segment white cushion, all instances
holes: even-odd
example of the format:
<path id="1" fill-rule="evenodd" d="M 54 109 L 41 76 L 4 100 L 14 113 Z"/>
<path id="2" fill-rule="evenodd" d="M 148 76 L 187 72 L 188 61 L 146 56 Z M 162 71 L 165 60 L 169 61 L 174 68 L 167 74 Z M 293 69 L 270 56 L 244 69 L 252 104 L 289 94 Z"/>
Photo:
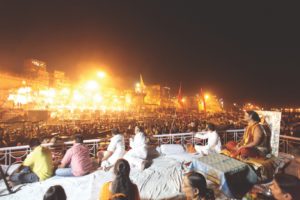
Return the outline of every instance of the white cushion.
<path id="1" fill-rule="evenodd" d="M 185 151 L 182 145 L 178 144 L 162 144 L 160 150 L 161 148 L 161 153 L 167 155 L 175 154 L 184 153 Z"/>

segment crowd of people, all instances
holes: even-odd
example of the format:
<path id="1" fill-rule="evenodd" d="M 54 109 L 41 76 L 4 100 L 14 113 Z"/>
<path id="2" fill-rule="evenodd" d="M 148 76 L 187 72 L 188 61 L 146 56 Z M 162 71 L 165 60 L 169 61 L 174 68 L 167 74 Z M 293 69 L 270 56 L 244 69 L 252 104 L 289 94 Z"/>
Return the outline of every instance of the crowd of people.
<path id="1" fill-rule="evenodd" d="M 115 175 L 115 180 L 106 183 L 101 187 L 100 199 L 140 199 L 138 187 L 129 179 L 130 168 L 136 168 L 142 171 L 151 164 L 151 159 L 148 146 L 147 133 L 142 125 L 137 123 L 133 130 L 133 136 L 130 140 L 130 150 L 126 153 L 124 136 L 123 132 L 116 126 L 111 129 L 112 137 L 106 151 L 99 150 L 96 160 L 90 157 L 89 149 L 83 143 L 84 135 L 79 132 L 74 134 L 73 139 L 74 143 L 72 147 L 67 150 L 58 166 L 53 162 L 51 152 L 47 147 L 43 147 L 39 139 L 35 138 L 30 139 L 29 145 L 32 151 L 23 162 L 20 168 L 14 174 L 9 177 L 9 183 L 13 185 L 43 181 L 54 175 L 64 177 L 77 176 L 84 176 L 98 170 L 102 170 L 106 171 L 112 169 Z M 195 133 L 195 137 L 201 140 L 207 140 L 206 145 L 199 145 L 195 144 L 195 151 L 205 156 L 216 153 L 220 153 L 227 150 L 229 156 L 239 159 L 265 157 L 270 153 L 269 135 L 265 130 L 263 125 L 259 124 L 260 119 L 257 113 L 253 111 L 246 111 L 244 114 L 244 119 L 247 124 L 242 140 L 238 143 L 228 142 L 223 150 L 219 136 L 216 130 L 215 124 L 210 122 L 206 123 L 205 132 L 198 132 L 202 125 L 196 121 L 192 121 L 188 127 L 187 131 Z M 300 150 L 296 148 L 294 154 L 295 158 L 290 165 L 285 169 L 284 173 L 276 174 L 272 183 L 270 189 L 275 199 L 285 199 L 287 200 L 300 198 L 300 166 Z M 182 191 L 188 199 L 204 199 L 209 200 L 215 198 L 213 190 L 207 188 L 206 179 L 202 174 L 192 171 L 183 176 Z M 62 199 L 67 197 L 61 186 L 53 186 L 47 192 L 44 199 L 51 199 L 51 195 L 60 195 Z M 291 166 L 295 167 L 292 170 Z"/>
<path id="2" fill-rule="evenodd" d="M 0 147 L 13 146 L 28 144 L 29 140 L 36 137 L 43 139 L 45 143 L 50 141 L 54 136 L 61 136 L 65 138 L 70 137 L 76 133 L 80 133 L 84 135 L 86 139 L 90 139 L 103 138 L 112 128 L 117 126 L 125 134 L 130 135 L 134 133 L 134 127 L 137 123 L 142 126 L 146 135 L 152 135 L 174 133 L 185 133 L 190 131 L 189 123 L 193 122 L 196 123 L 200 129 L 205 129 L 206 123 L 211 122 L 215 124 L 218 128 L 218 130 L 237 129 L 244 127 L 244 124 L 242 120 L 242 113 L 224 113 L 214 114 L 192 113 L 184 113 L 164 112 L 157 112 L 150 115 L 146 115 L 139 113 L 123 113 L 104 115 L 100 118 L 87 120 L 44 122 L 34 122 L 36 123 L 28 122 L 4 123 L 0 124 Z"/>

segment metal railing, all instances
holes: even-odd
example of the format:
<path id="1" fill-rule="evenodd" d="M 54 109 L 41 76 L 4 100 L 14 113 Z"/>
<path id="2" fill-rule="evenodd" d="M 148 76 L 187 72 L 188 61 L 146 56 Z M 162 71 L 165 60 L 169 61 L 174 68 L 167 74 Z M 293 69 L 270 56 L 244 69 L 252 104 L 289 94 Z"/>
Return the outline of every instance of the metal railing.
<path id="1" fill-rule="evenodd" d="M 188 144 L 193 144 L 193 145 L 201 143 L 203 146 L 208 141 L 199 140 L 197 137 L 196 138 L 194 133 L 177 133 L 175 134 L 170 134 L 154 135 L 153 137 L 157 139 L 157 143 L 158 145 L 165 144 L 179 144 L 183 145 Z M 238 129 L 236 130 L 231 130 L 223 131 L 218 133 L 220 136 L 222 143 L 222 144 L 226 144 L 229 141 L 238 141 L 242 139 L 244 131 L 244 129 Z M 198 132 L 200 134 L 205 132 Z"/>
<path id="2" fill-rule="evenodd" d="M 157 143 L 158 145 L 165 144 L 179 144 L 183 145 L 188 144 L 199 144 L 197 138 L 194 137 L 195 133 L 180 133 L 178 134 L 172 134 L 154 135 L 153 137 L 157 139 Z M 300 138 L 283 135 L 280 135 L 279 148 L 279 152 L 287 153 L 290 154 L 292 149 L 295 148 L 300 148 Z M 227 143 L 229 141 L 234 141 L 239 142 L 242 138 L 244 133 L 244 129 L 238 129 L 234 130 L 230 130 L 218 132 L 219 135 L 221 139 L 221 141 L 223 145 Z M 181 141 L 179 142 L 173 142 L 175 141 Z"/>
<path id="3" fill-rule="evenodd" d="M 280 135 L 279 148 L 279 152 L 290 153 L 291 153 L 291 150 L 295 148 L 300 148 L 300 138 L 298 137 L 294 137 L 282 135 Z"/>
<path id="4" fill-rule="evenodd" d="M 193 144 L 204 145 L 207 141 L 203 140 L 199 140 L 199 139 L 193 136 L 196 134 L 190 133 L 179 133 L 175 134 L 171 134 L 153 135 L 152 137 L 155 141 L 155 143 L 159 145 L 164 144 L 183 144 L 181 145 L 189 144 Z M 8 165 L 24 160 L 26 156 L 30 153 L 31 149 L 28 145 L 23 146 L 9 147 L 4 148 L 0 148 L 0 164 Z M 289 153 L 292 148 L 300 148 L 300 138 L 287 136 L 283 135 L 280 135 L 280 139 L 279 150 L 280 152 Z M 244 129 L 239 129 L 235 130 L 230 130 L 219 132 L 220 137 L 223 145 L 230 141 L 239 141 L 243 137 Z M 84 143 L 89 147 L 91 156 L 96 157 L 97 152 L 100 146 L 100 142 L 108 142 L 104 139 L 91 139 L 89 140 L 84 140 Z M 46 144 L 42 145 L 48 147 L 54 152 L 64 152 L 72 146 L 73 142 L 65 142 L 61 144 L 54 144 L 50 143 Z"/>
<path id="5" fill-rule="evenodd" d="M 31 152 L 29 145 L 23 145 L 25 146 L 20 146 L 10 147 L 0 148 L 0 163 L 6 165 L 10 165 L 20 161 L 24 160 L 27 155 Z M 53 152 L 64 152 L 68 149 L 73 145 L 73 141 L 68 141 L 70 142 L 66 142 L 57 144 L 50 143 L 44 144 L 42 144 L 42 146 L 47 147 Z M 99 143 L 103 141 L 100 139 L 93 139 L 89 140 L 84 140 L 84 144 L 89 147 L 90 153 L 91 156 L 95 157 L 97 153 L 100 144 Z"/>

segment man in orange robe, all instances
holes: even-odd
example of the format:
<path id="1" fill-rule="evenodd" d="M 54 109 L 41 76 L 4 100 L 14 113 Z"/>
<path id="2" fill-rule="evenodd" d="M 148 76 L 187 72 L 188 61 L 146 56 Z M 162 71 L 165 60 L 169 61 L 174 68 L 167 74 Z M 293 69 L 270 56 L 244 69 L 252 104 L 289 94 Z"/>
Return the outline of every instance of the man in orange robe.
<path id="1" fill-rule="evenodd" d="M 244 118 L 248 122 L 248 126 L 246 128 L 244 133 L 243 138 L 239 143 L 232 141 L 229 142 L 225 145 L 227 150 L 230 152 L 230 156 L 233 157 L 239 157 L 243 159 L 248 157 L 255 158 L 264 157 L 271 152 L 270 141 L 270 137 L 259 123 L 260 122 L 260 118 L 258 114 L 254 111 L 247 111 L 246 110 Z"/>

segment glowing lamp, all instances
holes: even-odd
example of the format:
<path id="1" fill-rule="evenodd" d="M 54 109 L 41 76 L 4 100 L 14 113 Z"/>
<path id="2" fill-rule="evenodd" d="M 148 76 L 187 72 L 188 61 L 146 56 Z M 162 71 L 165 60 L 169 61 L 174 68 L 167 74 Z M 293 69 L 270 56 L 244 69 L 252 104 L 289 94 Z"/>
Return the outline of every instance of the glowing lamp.
<path id="1" fill-rule="evenodd" d="M 95 95 L 94 100 L 97 102 L 102 102 L 103 99 L 101 95 Z"/>
<path id="2" fill-rule="evenodd" d="M 96 90 L 99 86 L 97 82 L 93 80 L 89 81 L 86 83 L 86 89 L 89 90 Z"/>
<path id="3" fill-rule="evenodd" d="M 106 77 L 106 73 L 101 71 L 99 72 L 97 72 L 97 76 L 102 79 Z"/>
<path id="4" fill-rule="evenodd" d="M 205 100 L 207 100 L 211 97 L 207 94 L 204 96 Z"/>

